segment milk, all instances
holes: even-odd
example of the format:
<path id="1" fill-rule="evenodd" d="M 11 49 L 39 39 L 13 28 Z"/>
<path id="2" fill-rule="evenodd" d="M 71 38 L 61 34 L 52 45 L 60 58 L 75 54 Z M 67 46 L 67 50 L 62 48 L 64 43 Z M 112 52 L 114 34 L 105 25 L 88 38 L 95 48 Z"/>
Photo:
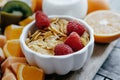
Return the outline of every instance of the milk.
<path id="1" fill-rule="evenodd" d="M 87 6 L 88 8 L 87 4 L 87 0 L 43 0 L 43 12 L 47 14 L 48 16 L 51 15 L 67 15 L 72 16 L 78 18 L 84 18 L 87 13 L 87 8 L 88 10 Z"/>

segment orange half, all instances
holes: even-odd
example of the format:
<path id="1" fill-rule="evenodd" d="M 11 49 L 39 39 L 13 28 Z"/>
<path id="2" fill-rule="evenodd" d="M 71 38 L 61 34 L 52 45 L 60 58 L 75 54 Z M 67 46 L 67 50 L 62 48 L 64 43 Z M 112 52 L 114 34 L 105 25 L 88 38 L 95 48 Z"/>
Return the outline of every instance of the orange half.
<path id="1" fill-rule="evenodd" d="M 91 26 L 94 32 L 95 41 L 101 43 L 109 43 L 114 40 L 118 38 L 120 38 L 120 14 L 106 10 L 98 10 L 100 11 L 96 11 L 89 14 L 85 17 L 85 21 Z"/>

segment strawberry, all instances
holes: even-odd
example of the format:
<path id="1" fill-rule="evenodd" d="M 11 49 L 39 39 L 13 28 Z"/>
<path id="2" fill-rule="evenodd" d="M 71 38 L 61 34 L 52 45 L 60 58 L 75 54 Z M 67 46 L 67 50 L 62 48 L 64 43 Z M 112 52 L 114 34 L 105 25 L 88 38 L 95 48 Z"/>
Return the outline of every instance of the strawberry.
<path id="1" fill-rule="evenodd" d="M 83 24 L 80 23 L 76 21 L 69 21 L 67 25 L 67 32 L 68 36 L 71 32 L 75 31 L 73 32 L 76 32 L 81 36 L 84 32 L 86 30 Z"/>
<path id="2" fill-rule="evenodd" d="M 37 11 L 35 16 L 36 24 L 37 28 L 42 29 L 49 26 L 50 25 L 50 21 L 48 17 L 42 12 L 41 11 Z"/>
<path id="3" fill-rule="evenodd" d="M 79 33 L 73 32 L 67 37 L 67 38 L 64 43 L 70 46 L 73 50 L 73 51 L 77 51 L 83 48 L 84 46 L 82 43 L 82 42 L 79 35 L 77 34 Z"/>
<path id="4" fill-rule="evenodd" d="M 72 48 L 65 44 L 60 44 L 56 45 L 56 46 L 54 50 L 55 54 L 56 55 L 65 55 L 69 54 L 73 52 Z"/>

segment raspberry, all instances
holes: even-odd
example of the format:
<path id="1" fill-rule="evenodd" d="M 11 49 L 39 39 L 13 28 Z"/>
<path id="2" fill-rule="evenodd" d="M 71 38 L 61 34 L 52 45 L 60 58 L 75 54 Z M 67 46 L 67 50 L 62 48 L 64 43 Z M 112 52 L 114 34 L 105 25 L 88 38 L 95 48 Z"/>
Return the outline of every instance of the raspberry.
<path id="1" fill-rule="evenodd" d="M 79 35 L 77 34 L 79 33 L 73 32 L 67 37 L 67 38 L 64 43 L 70 46 L 73 50 L 73 51 L 77 51 L 82 49 L 84 46 L 82 43 L 82 42 Z"/>
<path id="2" fill-rule="evenodd" d="M 81 36 L 84 32 L 86 30 L 84 26 L 84 25 L 81 24 L 76 21 L 69 21 L 67 27 L 67 32 L 68 36 L 71 32 L 75 31 L 73 32 L 76 32 Z"/>
<path id="3" fill-rule="evenodd" d="M 50 21 L 48 17 L 42 12 L 41 11 L 37 11 L 35 16 L 36 24 L 37 28 L 42 29 L 49 26 L 50 25 Z"/>
<path id="4" fill-rule="evenodd" d="M 56 46 L 54 50 L 55 54 L 56 55 L 65 55 L 69 54 L 73 52 L 72 48 L 65 44 L 60 44 L 56 45 Z"/>

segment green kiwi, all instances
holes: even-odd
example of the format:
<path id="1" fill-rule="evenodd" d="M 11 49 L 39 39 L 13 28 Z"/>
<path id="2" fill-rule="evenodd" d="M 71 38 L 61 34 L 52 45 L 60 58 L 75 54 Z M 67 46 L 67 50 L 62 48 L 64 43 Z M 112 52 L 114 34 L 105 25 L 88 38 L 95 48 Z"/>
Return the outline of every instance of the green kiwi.
<path id="1" fill-rule="evenodd" d="M 13 1 L 8 1 L 2 8 L 0 14 L 1 17 L 0 22 L 0 26 L 2 33 L 3 33 L 6 26 L 12 24 L 18 24 L 19 21 L 24 19 L 27 18 L 27 17 L 32 15 L 33 14 L 31 8 L 25 3 L 21 1 L 15 0 L 11 0 Z"/>
<path id="2" fill-rule="evenodd" d="M 3 33 L 5 28 L 7 25 L 13 24 L 17 24 L 22 18 L 22 15 L 16 15 L 2 11 L 0 12 L 1 18 L 1 25 L 0 26 Z"/>
<path id="3" fill-rule="evenodd" d="M 16 24 L 21 20 L 22 16 L 20 15 L 16 15 L 2 11 L 0 12 L 1 16 L 1 23 L 3 23 L 3 22 L 7 25 L 12 24 Z"/>
<path id="4" fill-rule="evenodd" d="M 22 15 L 22 18 L 25 18 L 31 15 L 32 15 L 32 11 L 30 7 L 25 3 L 21 1 L 13 0 L 14 1 L 10 1 L 6 3 L 2 9 L 2 11 L 3 11 L 17 15 Z"/>

